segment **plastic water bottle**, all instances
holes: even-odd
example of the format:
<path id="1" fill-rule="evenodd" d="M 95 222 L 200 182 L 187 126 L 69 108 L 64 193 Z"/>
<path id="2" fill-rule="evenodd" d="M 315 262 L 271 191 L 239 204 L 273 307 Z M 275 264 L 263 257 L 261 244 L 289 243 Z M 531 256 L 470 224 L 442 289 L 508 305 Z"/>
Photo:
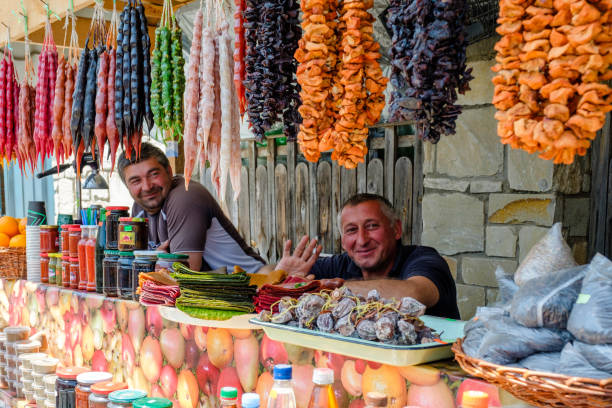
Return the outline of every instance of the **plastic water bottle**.
<path id="1" fill-rule="evenodd" d="M 242 408 L 259 408 L 260 406 L 260 398 L 258 394 L 256 393 L 246 393 L 242 395 Z"/>
<path id="2" fill-rule="evenodd" d="M 273 374 L 274 382 L 269 394 L 267 408 L 296 408 L 296 404 L 295 395 L 291 384 L 292 374 L 292 366 L 284 364 L 279 364 L 274 367 Z"/>

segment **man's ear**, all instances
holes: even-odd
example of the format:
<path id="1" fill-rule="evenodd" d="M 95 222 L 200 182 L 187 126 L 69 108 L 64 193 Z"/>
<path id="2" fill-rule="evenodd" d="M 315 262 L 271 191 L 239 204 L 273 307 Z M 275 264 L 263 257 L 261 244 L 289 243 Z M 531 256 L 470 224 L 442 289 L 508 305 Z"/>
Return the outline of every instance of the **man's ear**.
<path id="1" fill-rule="evenodd" d="M 402 233 L 402 225 L 401 220 L 397 220 L 394 225 L 394 229 L 395 233 L 394 236 L 395 240 L 401 239 Z"/>
<path id="2" fill-rule="evenodd" d="M 166 169 L 168 173 L 170 178 L 174 177 L 173 176 L 172 166 L 171 168 L 171 166 L 167 166 Z"/>

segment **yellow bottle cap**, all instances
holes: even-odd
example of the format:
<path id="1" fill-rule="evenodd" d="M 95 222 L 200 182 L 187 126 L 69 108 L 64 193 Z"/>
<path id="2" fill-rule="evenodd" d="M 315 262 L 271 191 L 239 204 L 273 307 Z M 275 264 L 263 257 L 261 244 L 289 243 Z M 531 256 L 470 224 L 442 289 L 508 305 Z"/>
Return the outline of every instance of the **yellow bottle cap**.
<path id="1" fill-rule="evenodd" d="M 489 397 L 487 393 L 480 391 L 475 391 L 471 390 L 463 393 L 462 398 L 461 404 L 462 408 L 488 408 L 488 403 Z"/>

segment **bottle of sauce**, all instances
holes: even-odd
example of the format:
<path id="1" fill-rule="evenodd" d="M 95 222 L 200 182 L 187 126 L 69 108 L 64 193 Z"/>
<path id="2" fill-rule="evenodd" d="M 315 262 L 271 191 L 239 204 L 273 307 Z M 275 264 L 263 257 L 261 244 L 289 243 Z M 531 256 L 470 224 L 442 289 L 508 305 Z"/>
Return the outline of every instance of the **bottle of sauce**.
<path id="1" fill-rule="evenodd" d="M 332 369 L 326 368 L 315 368 L 313 372 L 313 379 L 314 387 L 308 407 L 311 408 L 336 408 L 338 407 L 333 388 L 334 378 L 334 373 Z"/>
<path id="2" fill-rule="evenodd" d="M 365 407 L 367 408 L 386 407 L 387 405 L 388 399 L 386 395 L 378 392 L 369 392 L 365 397 L 365 403 L 366 403 Z"/>
<path id="3" fill-rule="evenodd" d="M 87 289 L 87 266 L 86 251 L 86 247 L 88 236 L 88 232 L 89 230 L 87 226 L 81 226 L 81 237 L 78 243 L 78 249 L 79 271 L 79 278 L 78 289 L 83 291 Z"/>
<path id="4" fill-rule="evenodd" d="M 242 408 L 259 408 L 260 406 L 260 398 L 258 394 L 256 393 L 244 393 L 242 396 L 242 401 L 241 399 L 242 404 Z"/>
<path id="5" fill-rule="evenodd" d="M 97 258 L 98 260 L 97 251 L 97 239 L 98 227 L 94 225 L 92 226 L 88 226 L 88 238 L 86 242 L 86 252 L 87 274 L 87 281 L 86 290 L 90 292 L 95 292 L 97 288 L 97 280 L 96 278 L 98 273 L 97 268 Z"/>
<path id="6" fill-rule="evenodd" d="M 238 395 L 236 387 L 222 387 L 220 393 L 220 403 L 222 407 L 234 408 L 238 408 Z"/>
<path id="7" fill-rule="evenodd" d="M 273 374 L 274 383 L 269 393 L 267 408 L 296 408 L 296 403 L 294 391 L 291 384 L 292 376 L 292 369 L 291 365 L 283 364 L 279 364 L 274 367 Z"/>
<path id="8" fill-rule="evenodd" d="M 460 408 L 488 408 L 489 397 L 487 393 L 480 391 L 470 390 L 463 393 Z"/>

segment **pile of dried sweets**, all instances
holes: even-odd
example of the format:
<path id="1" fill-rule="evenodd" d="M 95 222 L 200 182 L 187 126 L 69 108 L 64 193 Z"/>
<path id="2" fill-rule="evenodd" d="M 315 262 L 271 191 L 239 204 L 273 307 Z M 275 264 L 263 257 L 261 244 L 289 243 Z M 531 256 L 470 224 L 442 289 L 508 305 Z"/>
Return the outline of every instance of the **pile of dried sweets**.
<path id="1" fill-rule="evenodd" d="M 389 344 L 404 345 L 412 345 L 432 342 L 439 339 L 439 335 L 435 333 L 418 318 L 425 313 L 426 306 L 411 297 L 405 297 L 398 301 L 394 299 L 386 300 L 381 298 L 376 290 L 371 290 L 366 297 L 356 296 L 345 286 L 332 291 L 323 291 L 319 293 L 306 293 L 297 300 L 289 297 L 282 298 L 278 304 L 278 312 L 274 313 L 268 310 L 262 311 L 259 316 L 260 320 L 269 322 L 310 329 Z"/>

